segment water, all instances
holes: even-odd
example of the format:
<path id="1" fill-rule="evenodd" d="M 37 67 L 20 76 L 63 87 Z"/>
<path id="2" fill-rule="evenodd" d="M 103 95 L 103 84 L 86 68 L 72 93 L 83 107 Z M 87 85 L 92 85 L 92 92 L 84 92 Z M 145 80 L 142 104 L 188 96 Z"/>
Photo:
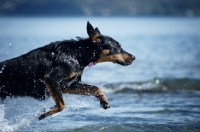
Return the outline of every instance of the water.
<path id="1" fill-rule="evenodd" d="M 55 105 L 51 98 L 44 101 L 35 100 L 29 97 L 7 99 L 0 103 L 0 131 L 84 131 L 114 132 L 121 131 L 200 131 L 200 63 L 199 59 L 200 53 L 200 18 L 0 18 L 0 25 L 1 29 L 0 36 L 0 61 L 12 58 L 27 52 L 33 49 L 47 44 L 54 41 L 75 38 L 76 36 L 87 37 L 86 28 L 86 23 L 88 19 L 93 26 L 98 26 L 102 34 L 108 35 L 119 41 L 124 49 L 137 57 L 132 65 L 126 67 L 110 63 L 99 64 L 90 68 L 86 68 L 83 75 L 83 81 L 90 84 L 94 84 L 100 87 L 106 94 L 110 102 L 111 108 L 107 110 L 100 108 L 99 103 L 94 97 L 90 97 L 74 95 L 64 95 L 64 99 L 67 107 L 61 112 L 45 119 L 40 121 L 37 120 L 37 115 Z"/>

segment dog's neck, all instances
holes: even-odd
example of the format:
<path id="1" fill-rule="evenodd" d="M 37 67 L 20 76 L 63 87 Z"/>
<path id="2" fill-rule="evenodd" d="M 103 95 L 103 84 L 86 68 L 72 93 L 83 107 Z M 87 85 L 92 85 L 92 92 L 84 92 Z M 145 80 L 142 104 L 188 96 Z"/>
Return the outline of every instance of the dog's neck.
<path id="1" fill-rule="evenodd" d="M 99 58 L 101 51 L 102 50 L 98 48 L 95 44 L 90 41 L 90 39 L 84 39 L 86 40 L 81 40 L 77 41 L 79 46 L 80 51 L 79 58 L 78 56 L 79 63 L 85 67 L 87 66 L 91 66 L 95 64 L 93 63 L 96 62 Z"/>

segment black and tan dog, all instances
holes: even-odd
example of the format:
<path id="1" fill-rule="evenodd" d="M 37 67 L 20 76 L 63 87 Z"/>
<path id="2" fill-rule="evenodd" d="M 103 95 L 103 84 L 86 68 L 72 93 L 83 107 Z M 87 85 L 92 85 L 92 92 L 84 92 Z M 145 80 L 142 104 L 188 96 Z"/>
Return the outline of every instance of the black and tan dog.
<path id="1" fill-rule="evenodd" d="M 97 27 L 95 30 L 89 22 L 87 24 L 87 32 L 90 38 L 83 39 L 79 37 L 78 41 L 72 40 L 58 41 L 31 51 L 28 53 L 23 55 L 0 63 L 0 96 L 3 101 L 7 96 L 30 96 L 39 99 L 44 99 L 49 92 L 55 102 L 56 106 L 49 111 L 39 116 L 39 119 L 42 119 L 53 114 L 61 111 L 64 109 L 65 105 L 62 95 L 62 93 L 76 94 L 83 95 L 92 95 L 96 97 L 100 100 L 100 105 L 105 109 L 109 108 L 110 106 L 105 95 L 98 87 L 80 83 L 84 68 L 90 65 L 95 65 L 102 62 L 110 62 L 117 63 L 124 66 L 131 64 L 135 57 L 122 49 L 120 44 L 116 41 L 110 37 L 102 35 Z"/>

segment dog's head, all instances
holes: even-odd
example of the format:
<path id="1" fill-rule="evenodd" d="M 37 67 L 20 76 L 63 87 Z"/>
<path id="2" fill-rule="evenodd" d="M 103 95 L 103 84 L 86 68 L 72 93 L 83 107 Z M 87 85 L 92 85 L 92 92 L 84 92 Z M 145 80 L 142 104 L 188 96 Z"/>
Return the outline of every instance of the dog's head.
<path id="1" fill-rule="evenodd" d="M 129 53 L 122 49 L 121 44 L 117 42 L 117 41 L 112 38 L 108 36 L 102 35 L 97 27 L 94 29 L 92 25 L 88 22 L 87 25 L 87 32 L 89 36 L 92 43 L 96 44 L 101 51 L 100 56 L 96 62 L 94 62 L 95 64 L 103 62 L 110 62 L 117 63 L 124 66 L 129 65 L 135 60 L 135 57 Z"/>

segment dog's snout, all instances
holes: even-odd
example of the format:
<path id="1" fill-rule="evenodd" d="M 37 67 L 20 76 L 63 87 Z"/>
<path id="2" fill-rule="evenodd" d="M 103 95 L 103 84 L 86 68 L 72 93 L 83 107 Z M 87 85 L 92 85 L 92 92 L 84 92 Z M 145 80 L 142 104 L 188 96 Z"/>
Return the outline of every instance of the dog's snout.
<path id="1" fill-rule="evenodd" d="M 125 65 L 129 65 L 135 60 L 135 56 L 131 55 L 132 54 L 127 53 L 127 57 L 125 59 Z"/>

